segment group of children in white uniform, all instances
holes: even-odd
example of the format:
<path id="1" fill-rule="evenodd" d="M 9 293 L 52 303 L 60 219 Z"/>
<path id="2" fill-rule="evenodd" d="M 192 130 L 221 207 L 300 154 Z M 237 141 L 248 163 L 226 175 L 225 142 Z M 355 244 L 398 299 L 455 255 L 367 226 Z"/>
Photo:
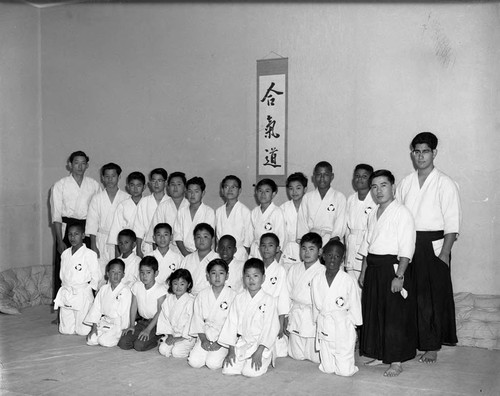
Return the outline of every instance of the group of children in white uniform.
<path id="1" fill-rule="evenodd" d="M 127 177 L 128 196 L 117 188 L 121 168 L 115 164 L 104 165 L 101 173 L 106 190 L 94 194 L 89 206 L 86 229 L 80 224 L 71 224 L 66 231 L 71 246 L 63 252 L 60 275 L 62 283 L 55 300 L 55 309 L 60 308 L 60 333 L 86 335 L 88 344 L 144 351 L 158 347 L 161 355 L 186 358 L 191 367 L 222 368 L 223 374 L 241 374 L 254 377 L 264 374 L 277 357 L 290 356 L 295 359 L 316 362 L 322 372 L 350 376 L 359 371 L 354 362 L 356 327 L 362 324 L 360 289 L 358 283 L 363 258 L 358 254 L 365 235 L 368 215 L 377 207 L 369 193 L 368 178 L 374 169 L 362 163 L 355 168 L 353 183 L 357 191 L 347 201 L 343 194 L 332 189 L 333 172 L 330 163 L 320 161 L 314 170 L 315 190 L 306 194 L 307 178 L 301 173 L 294 173 L 286 181 L 291 200 L 279 207 L 272 202 L 278 190 L 274 181 L 266 178 L 258 182 L 255 191 L 259 205 L 252 212 L 238 200 L 242 180 L 232 175 L 225 177 L 220 185 L 225 204 L 215 211 L 202 202 L 206 185 L 201 177 L 186 180 L 184 173 L 174 172 L 170 176 L 160 167 L 149 174 L 152 195 L 142 198 L 146 178 L 139 172 L 133 172 Z M 91 235 L 91 249 L 84 245 L 85 233 Z M 92 289 L 98 291 L 94 301 Z M 347 250 L 342 242 L 345 237 Z"/>

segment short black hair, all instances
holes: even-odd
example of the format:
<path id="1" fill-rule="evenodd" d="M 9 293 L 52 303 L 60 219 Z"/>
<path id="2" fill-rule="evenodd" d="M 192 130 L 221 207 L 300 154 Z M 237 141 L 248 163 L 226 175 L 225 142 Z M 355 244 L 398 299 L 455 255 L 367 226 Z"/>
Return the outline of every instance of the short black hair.
<path id="1" fill-rule="evenodd" d="M 122 169 L 118 164 L 114 163 L 107 163 L 101 167 L 101 176 L 104 176 L 105 171 L 108 170 L 115 170 L 118 176 L 120 176 L 122 172 Z"/>
<path id="2" fill-rule="evenodd" d="M 382 169 L 374 172 L 370 175 L 369 182 L 370 187 L 372 183 L 374 178 L 379 177 L 386 177 L 392 185 L 393 184 L 395 183 L 395 179 L 394 175 L 388 170 Z"/>
<path id="3" fill-rule="evenodd" d="M 322 247 L 322 237 L 318 234 L 314 232 L 310 232 L 303 235 L 300 241 L 300 246 L 307 242 L 311 243 L 317 247 L 319 249 L 323 248 Z"/>
<path id="4" fill-rule="evenodd" d="M 336 239 L 332 239 L 328 242 L 327 242 L 323 248 L 323 253 L 325 253 L 329 250 L 334 248 L 335 247 L 339 247 L 342 251 L 342 255 L 345 255 L 346 248 L 344 244 L 340 241 Z"/>
<path id="5" fill-rule="evenodd" d="M 278 246 L 280 245 L 280 240 L 278 236 L 276 234 L 272 233 L 265 233 L 260 237 L 259 244 L 262 243 L 263 239 L 266 238 L 272 238 L 275 242 L 277 247 Z"/>
<path id="6" fill-rule="evenodd" d="M 374 171 L 373 167 L 370 165 L 361 163 L 363 164 L 357 164 L 354 170 L 354 172 L 358 171 L 359 170 L 364 170 L 368 172 L 370 174 L 372 174 Z"/>
<path id="7" fill-rule="evenodd" d="M 206 187 L 206 185 L 203 178 L 201 177 L 195 176 L 187 181 L 186 186 L 187 187 L 189 187 L 191 185 L 198 185 L 202 191 L 205 191 Z"/>
<path id="8" fill-rule="evenodd" d="M 166 281 L 168 285 L 168 293 L 173 294 L 172 282 L 175 280 L 179 279 L 183 279 L 188 283 L 187 292 L 187 293 L 191 292 L 193 285 L 193 280 L 191 274 L 189 270 L 183 268 L 179 268 L 170 274 Z"/>
<path id="9" fill-rule="evenodd" d="M 187 182 L 187 181 L 185 173 L 177 171 L 172 173 L 168 176 L 167 183 L 168 185 L 172 179 L 177 177 L 181 179 L 185 187 Z"/>
<path id="10" fill-rule="evenodd" d="M 320 168 L 324 168 L 328 169 L 329 172 L 333 173 L 333 168 L 331 164 L 329 162 L 325 161 L 321 161 L 317 163 L 314 168 L 314 174 Z"/>
<path id="11" fill-rule="evenodd" d="M 271 187 L 273 193 L 278 191 L 278 187 L 274 180 L 267 178 L 264 179 L 260 180 L 256 185 L 255 190 L 257 191 L 259 187 L 262 187 L 263 185 L 267 185 Z"/>
<path id="12" fill-rule="evenodd" d="M 218 265 L 224 268 L 224 269 L 227 274 L 229 271 L 229 267 L 227 263 L 222 259 L 218 258 L 212 260 L 207 264 L 206 271 L 208 274 L 211 270 L 211 269 L 217 265 Z"/>
<path id="13" fill-rule="evenodd" d="M 415 149 L 416 145 L 419 144 L 427 144 L 431 150 L 435 150 L 437 148 L 438 142 L 438 138 L 433 133 L 429 132 L 421 132 L 414 137 L 411 143 L 411 146 L 412 150 Z"/>
<path id="14" fill-rule="evenodd" d="M 304 188 L 307 187 L 308 183 L 308 180 L 306 176 L 301 172 L 296 172 L 290 175 L 289 175 L 286 181 L 286 187 L 288 188 L 291 183 L 292 182 L 296 181 L 300 183 Z"/>
<path id="15" fill-rule="evenodd" d="M 165 229 L 169 231 L 171 235 L 173 232 L 172 227 L 167 223 L 159 223 L 154 226 L 153 233 L 154 234 L 160 229 Z"/>
<path id="16" fill-rule="evenodd" d="M 122 268 L 122 270 L 125 274 L 125 265 L 124 261 L 118 258 L 113 258 L 115 259 L 110 260 L 106 266 L 105 271 L 107 273 L 112 265 L 120 265 Z"/>
<path id="17" fill-rule="evenodd" d="M 121 236 L 125 236 L 130 238 L 133 242 L 136 242 L 137 238 L 136 234 L 135 233 L 132 229 L 122 229 L 118 234 L 118 238 Z"/>
<path id="18" fill-rule="evenodd" d="M 77 228 L 81 231 L 80 232 L 84 234 L 85 232 L 85 225 L 83 223 L 79 222 L 75 223 L 73 223 L 68 226 L 68 233 L 71 228 Z"/>
<path id="19" fill-rule="evenodd" d="M 86 162 L 89 162 L 89 157 L 85 152 L 81 151 L 76 151 L 71 153 L 68 159 L 68 162 L 72 163 L 75 158 L 78 157 L 84 157 L 86 160 Z"/>
<path id="20" fill-rule="evenodd" d="M 262 273 L 262 275 L 265 275 L 265 266 L 263 261 L 257 258 L 249 258 L 245 263 L 243 267 L 243 273 L 249 269 L 253 268 L 256 269 Z"/>
<path id="21" fill-rule="evenodd" d="M 205 231 L 209 232 L 212 238 L 216 237 L 215 236 L 215 231 L 213 227 L 210 224 L 206 223 L 200 223 L 196 225 L 193 231 L 193 236 L 195 236 L 198 231 Z"/>
<path id="22" fill-rule="evenodd" d="M 229 180 L 234 180 L 238 184 L 238 188 L 242 189 L 242 182 L 240 178 L 234 175 L 226 175 L 221 182 L 221 188 L 223 188 L 225 182 Z"/>
<path id="23" fill-rule="evenodd" d="M 152 268 L 155 272 L 158 271 L 159 265 L 157 259 L 153 256 L 146 256 L 140 261 L 139 265 L 139 269 L 144 266 L 147 266 Z"/>
<path id="24" fill-rule="evenodd" d="M 234 244 L 235 248 L 237 244 L 237 243 L 236 239 L 231 235 L 230 234 L 226 234 L 219 238 L 218 245 L 224 240 L 227 240 Z"/>
<path id="25" fill-rule="evenodd" d="M 149 179 L 152 180 L 152 176 L 155 174 L 158 174 L 162 176 L 165 181 L 167 180 L 168 176 L 168 175 L 167 171 L 163 168 L 156 168 L 152 170 L 149 175 Z"/>
<path id="26" fill-rule="evenodd" d="M 147 182 L 143 173 L 138 171 L 134 171 L 127 176 L 126 183 L 128 184 L 133 180 L 138 180 L 142 182 L 144 184 Z"/>

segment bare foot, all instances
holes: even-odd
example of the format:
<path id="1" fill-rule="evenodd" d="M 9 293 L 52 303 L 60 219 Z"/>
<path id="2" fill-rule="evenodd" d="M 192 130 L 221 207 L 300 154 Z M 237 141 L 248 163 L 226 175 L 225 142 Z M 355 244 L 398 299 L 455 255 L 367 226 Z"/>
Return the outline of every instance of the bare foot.
<path id="1" fill-rule="evenodd" d="M 373 360 L 368 361 L 364 363 L 364 365 L 369 366 L 376 366 L 384 364 L 382 360 L 373 359 Z"/>
<path id="2" fill-rule="evenodd" d="M 384 376 L 389 377 L 395 377 L 402 373 L 403 370 L 402 365 L 401 363 L 391 363 L 390 367 L 385 371 Z"/>
<path id="3" fill-rule="evenodd" d="M 429 364 L 436 363 L 437 359 L 437 351 L 427 351 L 420 357 L 419 362 L 425 363 Z"/>

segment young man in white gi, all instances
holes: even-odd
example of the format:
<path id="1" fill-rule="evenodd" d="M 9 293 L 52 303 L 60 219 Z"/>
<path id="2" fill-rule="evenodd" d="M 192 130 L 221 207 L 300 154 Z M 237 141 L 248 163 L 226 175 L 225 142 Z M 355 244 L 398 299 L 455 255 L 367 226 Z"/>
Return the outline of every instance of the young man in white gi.
<path id="1" fill-rule="evenodd" d="M 106 266 L 110 260 L 115 257 L 115 244 L 108 244 L 109 232 L 110 232 L 116 209 L 120 203 L 129 198 L 130 195 L 119 189 L 118 184 L 122 170 L 120 166 L 114 163 L 107 163 L 101 169 L 101 178 L 106 190 L 95 194 L 91 199 L 87 215 L 86 232 L 90 236 L 91 244 L 91 249 L 97 254 L 101 272 L 104 277 Z M 103 278 L 100 286 L 105 283 Z"/>
<path id="2" fill-rule="evenodd" d="M 331 238 L 339 238 L 340 240 L 344 237 L 346 224 L 346 199 L 343 194 L 331 188 L 331 183 L 334 179 L 334 175 L 332 165 L 325 161 L 321 161 L 314 168 L 314 178 L 316 189 L 307 193 L 303 198 L 298 215 L 297 232 L 297 238 L 299 239 L 308 232 L 317 232 L 322 238 L 324 246 Z"/>
<path id="3" fill-rule="evenodd" d="M 59 276 L 61 255 L 70 245 L 67 234 L 68 226 L 75 223 L 80 223 L 85 227 L 89 203 L 93 195 L 101 190 L 99 183 L 93 179 L 85 176 L 85 173 L 89 166 L 89 157 L 82 151 L 76 151 L 71 154 L 67 162 L 67 167 L 70 171 L 70 175 L 63 178 L 54 184 L 51 191 L 50 202 L 51 206 L 52 222 L 54 226 L 56 242 L 56 249 L 54 269 L 54 284 L 53 291 L 54 297 L 61 284 Z M 90 238 L 85 238 L 84 243 L 90 248 Z"/>
<path id="4" fill-rule="evenodd" d="M 411 272 L 407 270 L 415 249 L 415 229 L 413 217 L 406 207 L 394 199 L 394 176 L 387 170 L 378 170 L 372 174 L 370 181 L 372 197 L 379 206 L 369 214 L 368 228 L 359 252 L 364 256 L 362 270 L 359 280 L 362 289 L 362 309 L 363 323 L 359 346 L 360 355 L 374 359 L 366 365 L 391 364 L 383 375 L 391 377 L 399 375 L 403 370 L 401 362 L 415 358 L 416 352 L 416 328 L 414 306 L 415 292 L 412 287 Z"/>
<path id="5" fill-rule="evenodd" d="M 415 136 L 411 144 L 413 161 L 416 171 L 402 180 L 397 189 L 396 196 L 411 212 L 415 220 L 417 234 L 415 254 L 413 258 L 413 278 L 416 283 L 418 336 L 418 349 L 425 352 L 420 358 L 421 363 L 436 363 L 438 349 L 443 345 L 453 345 L 457 343 L 454 301 L 450 270 L 451 250 L 459 232 L 461 217 L 461 208 L 458 188 L 455 181 L 433 166 L 437 152 L 438 138 L 430 132 L 422 132 Z"/>

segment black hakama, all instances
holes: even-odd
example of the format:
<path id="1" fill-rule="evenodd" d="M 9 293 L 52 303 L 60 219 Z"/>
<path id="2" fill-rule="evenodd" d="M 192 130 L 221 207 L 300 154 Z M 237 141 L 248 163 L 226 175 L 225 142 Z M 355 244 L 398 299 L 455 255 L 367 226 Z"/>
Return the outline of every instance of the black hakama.
<path id="1" fill-rule="evenodd" d="M 443 231 L 436 231 L 424 232 L 418 231 L 416 238 L 416 248 L 412 263 L 412 277 L 415 282 L 417 301 L 417 307 L 418 349 L 424 351 L 440 350 L 442 344 L 449 345 L 454 345 L 458 342 L 456 334 L 455 309 L 451 279 L 450 267 L 436 256 L 433 249 L 432 242 L 443 238 Z"/>
<path id="2" fill-rule="evenodd" d="M 362 293 L 362 305 L 363 325 L 361 329 L 360 346 L 360 355 L 380 360 L 385 363 L 400 362 L 412 359 L 416 356 L 416 327 L 414 291 L 410 288 L 411 282 L 405 273 L 404 288 L 410 293 L 405 300 L 399 292 L 391 293 L 391 283 L 395 276 L 394 264 L 399 262 L 396 255 L 379 255 L 367 254 L 367 265 Z"/>

